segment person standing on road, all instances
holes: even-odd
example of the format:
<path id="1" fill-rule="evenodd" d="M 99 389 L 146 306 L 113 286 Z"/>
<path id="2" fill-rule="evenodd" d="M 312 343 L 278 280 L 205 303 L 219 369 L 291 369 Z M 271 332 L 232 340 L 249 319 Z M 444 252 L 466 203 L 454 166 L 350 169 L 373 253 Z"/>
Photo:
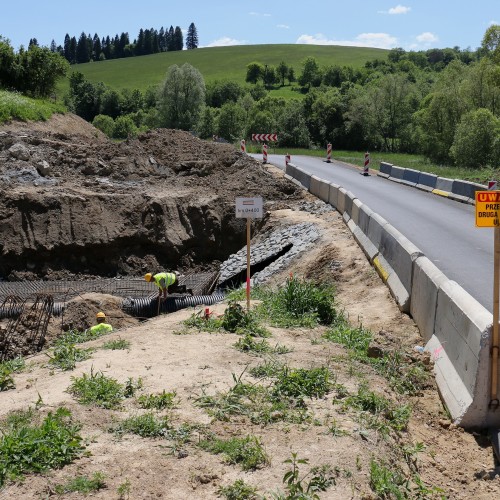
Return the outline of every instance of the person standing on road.
<path id="1" fill-rule="evenodd" d="M 181 274 L 175 271 L 173 273 L 169 273 L 163 272 L 155 274 L 147 273 L 144 278 L 148 282 L 154 282 L 158 286 L 159 292 L 159 299 L 162 299 L 162 294 L 164 301 L 167 297 L 167 291 L 170 293 L 179 293 L 186 292 L 186 286 L 179 286 L 178 279 Z"/>
<path id="2" fill-rule="evenodd" d="M 112 326 L 110 324 L 106 323 L 106 317 L 104 313 L 102 312 L 98 312 L 96 316 L 96 318 L 97 324 L 93 326 L 88 331 L 92 334 L 104 334 L 110 332 L 114 331 L 113 330 Z"/>

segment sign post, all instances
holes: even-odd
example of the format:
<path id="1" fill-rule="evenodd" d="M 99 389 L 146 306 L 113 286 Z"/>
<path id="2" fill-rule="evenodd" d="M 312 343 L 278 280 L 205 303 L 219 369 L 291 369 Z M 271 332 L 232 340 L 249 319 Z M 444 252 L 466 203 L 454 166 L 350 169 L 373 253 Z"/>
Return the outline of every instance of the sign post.
<path id="1" fill-rule="evenodd" d="M 493 300 L 493 329 L 491 343 L 491 386 L 489 407 L 496 410 L 499 406 L 498 391 L 499 333 L 499 317 L 500 295 L 500 191 L 476 191 L 475 195 L 476 217 L 476 227 L 494 227 L 494 265 Z"/>
<path id="2" fill-rule="evenodd" d="M 246 286 L 247 312 L 250 310 L 250 262 L 251 228 L 251 219 L 259 218 L 263 218 L 263 201 L 261 197 L 249 198 L 236 198 L 236 218 L 246 218 L 247 220 L 246 226 L 247 248 L 247 263 Z"/>

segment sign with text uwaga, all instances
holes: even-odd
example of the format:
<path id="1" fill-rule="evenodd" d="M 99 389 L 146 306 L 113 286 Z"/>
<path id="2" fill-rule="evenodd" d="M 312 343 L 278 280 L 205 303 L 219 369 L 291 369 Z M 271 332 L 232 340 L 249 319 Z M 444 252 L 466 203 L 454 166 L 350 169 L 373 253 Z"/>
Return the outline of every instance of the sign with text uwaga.
<path id="1" fill-rule="evenodd" d="M 240 197 L 236 199 L 236 218 L 263 218 L 263 201 L 261 197 L 249 198 L 244 198 Z"/>
<path id="2" fill-rule="evenodd" d="M 476 191 L 475 196 L 476 217 L 475 220 L 477 227 L 500 227 L 499 214 L 500 216 L 500 191 Z"/>

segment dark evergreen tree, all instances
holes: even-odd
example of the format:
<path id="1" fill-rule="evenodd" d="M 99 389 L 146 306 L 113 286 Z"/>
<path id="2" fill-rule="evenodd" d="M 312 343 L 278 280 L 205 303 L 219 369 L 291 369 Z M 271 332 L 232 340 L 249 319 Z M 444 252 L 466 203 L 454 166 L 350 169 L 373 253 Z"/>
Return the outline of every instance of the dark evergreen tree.
<path id="1" fill-rule="evenodd" d="M 122 57 L 122 54 L 120 54 L 120 44 L 119 42 L 120 40 L 117 33 L 112 41 L 113 51 L 113 58 L 118 58 Z"/>
<path id="2" fill-rule="evenodd" d="M 93 40 L 92 56 L 93 60 L 98 61 L 102 58 L 101 57 L 102 48 L 100 39 L 97 34 L 95 34 Z"/>
<path id="3" fill-rule="evenodd" d="M 174 50 L 183 50 L 184 44 L 183 40 L 183 36 L 181 28 L 178 26 L 176 26 L 174 34 Z"/>
<path id="4" fill-rule="evenodd" d="M 145 34 L 143 29 L 141 28 L 138 35 L 137 41 L 135 47 L 135 54 L 139 56 L 144 54 L 145 46 Z"/>
<path id="5" fill-rule="evenodd" d="M 163 27 L 161 27 L 161 28 L 158 35 L 158 39 L 159 51 L 162 52 L 166 51 L 167 50 L 166 46 L 165 31 Z"/>
<path id="6" fill-rule="evenodd" d="M 175 50 L 175 44 L 174 29 L 172 25 L 171 25 L 168 31 L 167 40 L 167 49 L 168 51 L 172 51 Z"/>
<path id="7" fill-rule="evenodd" d="M 195 23 L 191 23 L 188 28 L 186 39 L 186 47 L 188 50 L 195 49 L 198 47 L 198 39 L 197 30 L 194 24 Z"/>
<path id="8" fill-rule="evenodd" d="M 125 49 L 130 43 L 129 36 L 128 32 L 122 32 L 120 36 L 119 43 L 119 53 L 121 55 L 116 57 L 125 57 Z"/>
<path id="9" fill-rule="evenodd" d="M 153 50 L 152 45 L 152 33 L 150 29 L 146 29 L 145 31 L 144 29 L 144 48 L 143 53 L 146 54 L 151 54 Z"/>
<path id="10" fill-rule="evenodd" d="M 104 40 L 102 44 L 104 54 L 106 59 L 111 59 L 112 57 L 112 50 L 111 41 L 109 35 L 108 35 L 105 40 L 103 39 Z"/>
<path id="11" fill-rule="evenodd" d="M 76 37 L 73 36 L 70 41 L 70 64 L 74 64 L 76 63 L 77 55 L 76 57 L 77 51 L 77 42 Z"/>
<path id="12" fill-rule="evenodd" d="M 54 53 L 58 52 L 57 51 L 57 47 L 56 43 L 54 39 L 52 39 L 50 46 L 50 51 Z"/>
<path id="13" fill-rule="evenodd" d="M 87 35 L 82 32 L 79 38 L 76 49 L 76 63 L 84 63 L 89 62 L 90 58 L 89 49 L 88 51 Z"/>
<path id="14" fill-rule="evenodd" d="M 28 49 L 33 46 L 39 46 L 38 42 L 36 38 L 33 38 L 29 40 Z"/>
<path id="15" fill-rule="evenodd" d="M 70 50 L 71 39 L 69 35 L 70 34 L 66 34 L 64 40 L 64 56 L 67 61 L 71 63 L 71 48 Z"/>

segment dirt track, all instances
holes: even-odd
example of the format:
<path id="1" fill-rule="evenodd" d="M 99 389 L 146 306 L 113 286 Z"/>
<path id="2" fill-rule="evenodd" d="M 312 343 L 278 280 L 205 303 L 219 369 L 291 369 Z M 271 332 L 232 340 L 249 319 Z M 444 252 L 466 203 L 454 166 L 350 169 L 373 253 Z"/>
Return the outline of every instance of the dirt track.
<path id="1" fill-rule="evenodd" d="M 294 451 L 311 462 L 308 466 L 329 464 L 339 472 L 335 484 L 319 497 L 326 499 L 376 499 L 370 486 L 370 460 L 375 459 L 414 478 L 415 470 L 429 490 L 419 496 L 409 494 L 409 498 L 489 499 L 498 497 L 500 486 L 492 450 L 485 435 L 464 433 L 449 423 L 433 383 L 412 398 L 394 392 L 387 381 L 368 367 L 351 360 L 342 346 L 322 340 L 323 329 L 273 329 L 270 343 L 290 346 L 293 351 L 279 358 L 291 367 L 329 366 L 337 381 L 353 394 L 362 382 L 399 406 L 410 404 L 413 410 L 408 429 L 385 436 L 363 426 L 355 414 L 341 409 L 335 391 L 321 399 L 306 402 L 314 418 L 301 424 L 278 422 L 267 425 L 252 424 L 246 417 L 236 416 L 226 422 L 214 421 L 193 403 L 200 394 L 227 390 L 244 371 L 245 382 L 258 383 L 247 371 L 264 360 L 235 350 L 238 335 L 185 331 L 181 321 L 197 310 L 185 310 L 137 325 L 119 324 L 119 310 L 108 297 L 92 296 L 74 306 L 75 316 L 90 317 L 97 306 L 107 303 L 111 321 L 121 330 L 84 347 L 98 347 L 113 337 L 130 341 L 129 350 L 114 351 L 96 350 L 91 359 L 78 363 L 73 373 L 49 369 L 45 352 L 29 359 L 29 370 L 15 376 L 16 390 L 0 392 L 0 419 L 11 411 L 34 405 L 40 395 L 42 415 L 64 404 L 82 424 L 90 455 L 62 469 L 30 477 L 22 484 L 9 484 L 0 494 L 6 498 L 39 499 L 73 476 L 104 472 L 107 486 L 93 497 L 116 499 L 118 486 L 130 482 L 130 498 L 216 499 L 218 488 L 241 478 L 267 496 L 283 488 L 282 479 L 288 466 L 282 462 Z M 265 229 L 301 222 L 313 222 L 322 233 L 318 245 L 272 279 L 271 286 L 281 284 L 290 273 L 320 283 L 336 284 L 336 301 L 355 325 L 359 322 L 371 330 L 382 351 L 401 350 L 410 362 L 427 361 L 413 349 L 422 342 L 411 319 L 401 314 L 386 289 L 357 246 L 337 213 L 315 214 L 298 209 L 301 201 L 313 198 L 286 181 L 278 170 L 242 157 L 229 146 L 202 142 L 178 131 L 158 131 L 124 144 L 108 143 L 76 117 L 59 118 L 35 131 L 21 127 L 4 127 L 5 135 L 0 135 L 0 176 L 7 175 L 8 186 L 2 181 L 0 209 L 2 277 L 82 277 L 114 273 L 135 274 L 152 265 L 212 266 L 244 245 L 244 229 L 234 220 L 234 196 L 262 194 L 269 213 L 262 223 Z M 119 439 L 108 431 L 117 422 L 141 412 L 134 400 L 127 400 L 119 410 L 103 410 L 81 406 L 65 391 L 73 377 L 92 370 L 100 370 L 122 382 L 129 377 L 144 379 L 143 393 L 176 391 L 180 403 L 169 415 L 175 428 L 182 424 L 201 426 L 225 438 L 250 434 L 260 437 L 270 458 L 270 465 L 249 473 L 195 446 L 199 437 L 196 432 L 181 454 L 171 453 L 170 441 L 126 435 Z M 36 164 L 43 157 L 53 171 L 43 179 L 56 179 L 59 184 L 50 186 L 12 180 L 11 170 Z M 28 160 L 13 159 L 7 149 L 21 140 L 31 152 Z M 422 452 L 410 459 L 402 453 L 419 443 L 423 444 Z M 347 433 L 336 437 L 331 432 L 334 423 Z M 82 165 L 93 165 L 96 171 L 86 174 Z M 99 160 L 111 170 L 101 174 Z M 222 314 L 225 304 L 215 307 L 215 313 Z M 74 493 L 68 498 L 84 498 Z"/>

